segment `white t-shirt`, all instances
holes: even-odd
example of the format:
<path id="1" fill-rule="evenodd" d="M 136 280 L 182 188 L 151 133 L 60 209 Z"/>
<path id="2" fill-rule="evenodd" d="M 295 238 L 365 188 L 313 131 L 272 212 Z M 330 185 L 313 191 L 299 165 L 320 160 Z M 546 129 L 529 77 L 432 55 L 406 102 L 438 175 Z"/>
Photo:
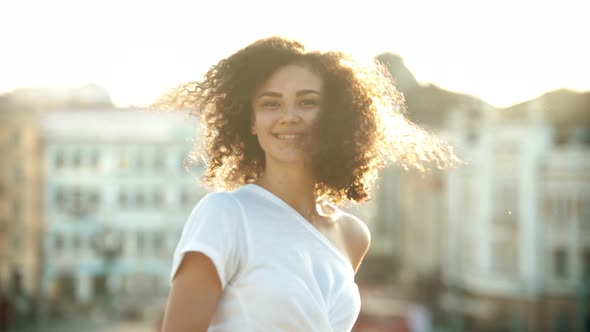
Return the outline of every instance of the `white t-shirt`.
<path id="1" fill-rule="evenodd" d="M 208 331 L 232 331 L 338 332 L 351 330 L 360 312 L 360 298 L 357 286 L 354 281 L 354 272 L 348 259 L 318 230 L 289 205 L 267 190 L 251 183 L 231 192 L 217 192 L 206 195 L 196 206 L 186 223 L 173 257 L 172 280 L 185 252 L 196 251 L 207 255 L 215 265 L 221 281 L 222 295 Z"/>

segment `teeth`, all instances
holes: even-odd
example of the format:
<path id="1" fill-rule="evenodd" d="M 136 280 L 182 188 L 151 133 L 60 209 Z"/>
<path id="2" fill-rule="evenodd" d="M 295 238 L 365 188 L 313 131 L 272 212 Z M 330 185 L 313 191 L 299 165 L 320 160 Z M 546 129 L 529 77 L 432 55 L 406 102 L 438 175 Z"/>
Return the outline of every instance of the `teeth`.
<path id="1" fill-rule="evenodd" d="M 301 135 L 293 134 L 278 134 L 280 135 L 275 135 L 280 139 L 295 139 L 299 137 Z"/>

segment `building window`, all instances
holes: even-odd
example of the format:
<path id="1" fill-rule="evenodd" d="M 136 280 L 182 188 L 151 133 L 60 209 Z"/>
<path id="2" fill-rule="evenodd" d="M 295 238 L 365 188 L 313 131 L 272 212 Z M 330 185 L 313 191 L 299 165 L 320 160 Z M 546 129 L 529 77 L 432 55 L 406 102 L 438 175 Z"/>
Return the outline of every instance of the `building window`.
<path id="1" fill-rule="evenodd" d="M 57 253 L 59 253 L 63 250 L 64 246 L 64 240 L 62 235 L 60 234 L 55 234 L 54 239 L 54 248 Z"/>
<path id="2" fill-rule="evenodd" d="M 145 194 L 140 190 L 136 195 L 136 201 L 137 207 L 143 207 L 145 203 Z"/>
<path id="3" fill-rule="evenodd" d="M 22 184 L 24 178 L 22 168 L 15 166 L 13 169 L 13 182 L 15 185 L 19 185 Z"/>
<path id="4" fill-rule="evenodd" d="M 125 189 L 121 189 L 118 196 L 118 203 L 120 207 L 126 208 L 128 204 L 128 196 L 126 191 L 123 190 Z"/>
<path id="5" fill-rule="evenodd" d="M 90 156 L 90 165 L 93 169 L 97 169 L 99 165 L 99 157 L 98 152 L 94 151 L 93 151 Z"/>
<path id="6" fill-rule="evenodd" d="M 123 294 L 125 294 L 129 293 L 130 286 L 129 277 L 126 275 L 122 275 L 121 278 L 121 282 L 122 290 Z"/>
<path id="7" fill-rule="evenodd" d="M 65 207 L 65 196 L 64 192 L 62 188 L 60 188 L 56 190 L 55 195 L 55 204 L 58 209 L 63 210 Z"/>
<path id="8" fill-rule="evenodd" d="M 75 151 L 72 158 L 72 163 L 74 168 L 80 168 L 81 164 L 81 156 L 79 151 Z"/>
<path id="9" fill-rule="evenodd" d="M 22 244 L 22 234 L 20 233 L 14 233 L 12 236 L 12 246 L 14 250 L 21 250 Z"/>
<path id="10" fill-rule="evenodd" d="M 191 202 L 190 197 L 191 196 L 188 190 L 186 188 L 181 191 L 181 205 L 185 207 L 188 206 L 189 206 L 190 202 Z"/>
<path id="11" fill-rule="evenodd" d="M 465 133 L 465 140 L 470 144 L 475 144 L 478 142 L 479 136 L 479 128 L 471 124 L 466 128 Z"/>
<path id="12" fill-rule="evenodd" d="M 100 204 L 100 196 L 98 192 L 97 191 L 93 191 L 89 193 L 89 204 L 92 210 L 97 210 Z"/>
<path id="13" fill-rule="evenodd" d="M 519 266 L 519 257 L 517 236 L 513 236 L 516 234 L 512 234 L 503 238 L 496 238 L 493 243 L 492 264 L 492 268 L 495 273 L 501 276 L 514 277 L 518 276 Z"/>
<path id="14" fill-rule="evenodd" d="M 571 218 L 574 211 L 575 205 L 575 201 L 562 197 L 549 197 L 544 200 L 544 213 L 547 219 L 551 222 L 558 224 L 562 224 L 566 223 Z"/>
<path id="15" fill-rule="evenodd" d="M 89 200 L 91 204 L 91 205 L 95 206 L 99 204 L 100 200 L 100 197 L 98 193 L 99 192 L 93 191 L 89 194 Z"/>
<path id="16" fill-rule="evenodd" d="M 56 151 L 55 162 L 55 168 L 58 169 L 62 169 L 64 166 L 64 156 L 62 151 L 58 151 L 57 153 Z"/>
<path id="17" fill-rule="evenodd" d="M 559 249 L 555 249 L 553 254 L 554 258 L 554 274 L 556 277 L 561 279 L 567 277 L 567 264 L 568 266 L 567 257 L 567 253 L 565 249 L 563 248 L 557 248 Z"/>
<path id="18" fill-rule="evenodd" d="M 83 210 L 83 199 L 81 190 L 79 188 L 75 188 L 72 194 L 72 212 L 76 213 L 81 213 Z"/>
<path id="19" fill-rule="evenodd" d="M 162 192 L 156 189 L 156 190 L 153 195 L 153 205 L 157 208 L 162 208 L 164 205 L 164 196 Z"/>
<path id="20" fill-rule="evenodd" d="M 72 239 L 72 246 L 75 251 L 76 249 L 76 251 L 81 249 L 81 240 L 79 235 L 74 235 Z"/>
<path id="21" fill-rule="evenodd" d="M 581 228 L 583 231 L 590 232 L 590 197 L 588 196 L 584 196 L 580 198 L 580 202 L 578 212 L 579 210 L 579 219 L 581 223 Z"/>
<path id="22" fill-rule="evenodd" d="M 158 233 L 154 234 L 154 248 L 156 252 L 161 254 L 164 253 L 165 248 L 164 247 L 164 236 L 166 235 L 160 232 L 156 232 Z"/>
<path id="23" fill-rule="evenodd" d="M 159 152 L 155 158 L 154 161 L 154 167 L 156 171 L 160 171 L 164 169 L 164 153 L 161 151 L 159 151 Z"/>
<path id="24" fill-rule="evenodd" d="M 16 221 L 20 220 L 22 215 L 22 205 L 20 201 L 21 200 L 14 200 L 13 203 L 13 219 Z"/>
<path id="25" fill-rule="evenodd" d="M 582 270 L 583 274 L 582 276 L 586 278 L 588 280 L 590 280 L 590 249 L 587 248 L 582 251 Z"/>
<path id="26" fill-rule="evenodd" d="M 498 184 L 495 190 L 494 222 L 508 226 L 516 226 L 518 222 L 518 214 L 519 210 L 518 208 L 519 200 L 518 189 L 516 186 L 507 184 Z"/>

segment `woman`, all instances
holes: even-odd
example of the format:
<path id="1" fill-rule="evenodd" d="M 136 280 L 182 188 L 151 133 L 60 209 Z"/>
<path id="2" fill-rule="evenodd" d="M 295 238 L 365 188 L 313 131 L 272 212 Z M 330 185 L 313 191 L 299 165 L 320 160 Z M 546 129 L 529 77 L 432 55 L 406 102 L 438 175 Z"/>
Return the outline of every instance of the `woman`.
<path id="1" fill-rule="evenodd" d="M 309 52 L 298 42 L 276 37 L 258 41 L 223 60 L 209 70 L 201 81 L 184 84 L 165 97 L 160 105 L 194 110 L 200 114 L 203 128 L 204 156 L 208 163 L 202 182 L 225 189 L 207 195 L 200 201 L 188 219 L 173 257 L 172 284 L 163 325 L 165 331 L 350 331 L 359 313 L 360 299 L 354 277 L 370 245 L 370 231 L 361 220 L 339 209 L 337 205 L 345 201 L 360 202 L 369 199 L 369 189 L 378 170 L 394 159 L 404 167 L 415 166 L 423 170 L 427 161 L 452 162 L 452 155 L 445 146 L 406 120 L 403 115 L 403 101 L 380 66 L 360 66 L 341 52 Z"/>

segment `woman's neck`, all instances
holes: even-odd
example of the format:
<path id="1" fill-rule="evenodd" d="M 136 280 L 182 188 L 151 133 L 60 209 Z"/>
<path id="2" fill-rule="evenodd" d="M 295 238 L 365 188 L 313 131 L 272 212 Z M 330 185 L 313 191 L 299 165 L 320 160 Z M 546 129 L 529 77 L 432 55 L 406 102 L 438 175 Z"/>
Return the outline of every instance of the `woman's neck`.
<path id="1" fill-rule="evenodd" d="M 271 167 L 266 168 L 264 173 L 255 183 L 260 186 L 271 192 L 276 196 L 288 204 L 308 220 L 309 220 L 317 214 L 316 207 L 315 186 L 315 182 L 310 170 L 304 167 L 300 168 L 296 167 Z"/>

